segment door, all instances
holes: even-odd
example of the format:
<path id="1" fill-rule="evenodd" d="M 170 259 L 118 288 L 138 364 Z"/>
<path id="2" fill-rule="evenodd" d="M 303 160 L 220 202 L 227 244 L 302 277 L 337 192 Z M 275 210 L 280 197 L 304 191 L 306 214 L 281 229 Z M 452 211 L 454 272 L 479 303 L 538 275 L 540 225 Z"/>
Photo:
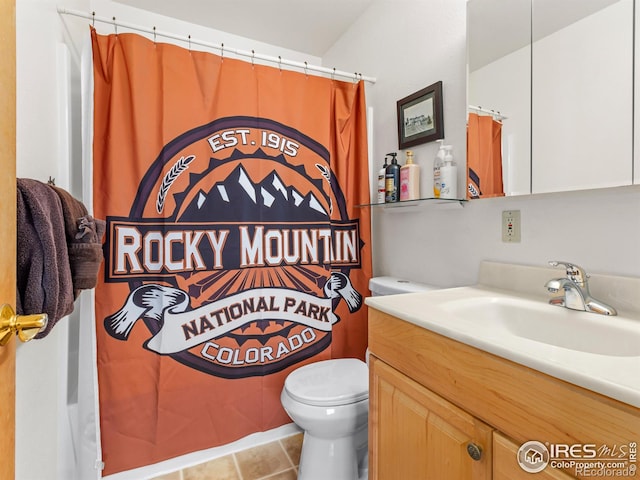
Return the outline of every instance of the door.
<path id="1" fill-rule="evenodd" d="M 15 163 L 16 149 L 15 140 L 16 136 L 15 77 L 15 0 L 0 0 L 0 304 L 8 303 L 15 309 L 16 221 L 16 184 Z M 14 480 L 15 473 L 15 338 L 4 347 L 0 347 L 0 451 L 2 455 L 0 462 L 0 480 Z"/>
<path id="2" fill-rule="evenodd" d="M 492 428 L 424 387 L 373 356 L 370 359 L 370 473 L 373 480 L 419 479 L 424 480 L 454 479 L 459 480 L 491 480 L 491 468 Z"/>

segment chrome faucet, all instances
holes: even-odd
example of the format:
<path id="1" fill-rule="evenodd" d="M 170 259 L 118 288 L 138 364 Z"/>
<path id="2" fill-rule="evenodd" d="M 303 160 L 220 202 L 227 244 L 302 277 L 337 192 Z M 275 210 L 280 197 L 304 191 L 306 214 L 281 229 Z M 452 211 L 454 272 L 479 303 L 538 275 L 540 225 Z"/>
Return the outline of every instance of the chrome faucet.
<path id="1" fill-rule="evenodd" d="M 555 293 L 563 289 L 565 294 L 561 297 L 554 297 L 548 301 L 552 305 L 563 306 L 570 309 L 591 312 L 606 315 L 617 315 L 616 310 L 612 307 L 591 297 L 589 292 L 588 281 L 588 274 L 580 267 L 569 262 L 553 261 L 549 261 L 549 264 L 554 267 L 563 266 L 566 270 L 566 277 L 562 278 L 551 279 L 544 285 L 550 293 Z"/>

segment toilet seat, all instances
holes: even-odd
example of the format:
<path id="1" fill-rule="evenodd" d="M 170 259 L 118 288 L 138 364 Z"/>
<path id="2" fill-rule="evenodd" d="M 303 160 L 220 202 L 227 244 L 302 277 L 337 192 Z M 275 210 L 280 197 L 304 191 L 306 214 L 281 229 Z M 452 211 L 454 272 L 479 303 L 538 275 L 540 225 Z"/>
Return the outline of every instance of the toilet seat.
<path id="1" fill-rule="evenodd" d="M 300 367 L 287 376 L 284 386 L 286 393 L 293 399 L 301 403 L 316 406 L 337 406 L 350 404 L 368 399 L 368 369 L 366 364 L 359 359 L 351 358 L 344 358 L 317 362 Z"/>

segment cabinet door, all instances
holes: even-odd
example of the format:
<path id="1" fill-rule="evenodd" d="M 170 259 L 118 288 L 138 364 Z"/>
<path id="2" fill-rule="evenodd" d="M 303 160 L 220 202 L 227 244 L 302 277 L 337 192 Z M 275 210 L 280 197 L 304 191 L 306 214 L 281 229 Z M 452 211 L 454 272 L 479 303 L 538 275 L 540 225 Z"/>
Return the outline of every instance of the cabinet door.
<path id="1" fill-rule="evenodd" d="M 388 480 L 409 479 L 432 480 L 455 479 L 490 480 L 492 464 L 491 455 L 491 428 L 386 364 L 372 355 L 370 363 L 370 478 L 374 480 Z M 481 454 L 476 461 L 468 453 L 468 446 L 480 449 Z"/>
<path id="2" fill-rule="evenodd" d="M 533 475 L 524 471 L 519 465 L 517 461 L 517 453 L 520 446 L 498 432 L 494 432 L 493 439 L 493 463 L 494 461 L 493 476 L 493 480 L 531 480 Z M 575 480 L 573 477 L 559 470 L 548 467 L 535 475 L 535 480 Z"/>

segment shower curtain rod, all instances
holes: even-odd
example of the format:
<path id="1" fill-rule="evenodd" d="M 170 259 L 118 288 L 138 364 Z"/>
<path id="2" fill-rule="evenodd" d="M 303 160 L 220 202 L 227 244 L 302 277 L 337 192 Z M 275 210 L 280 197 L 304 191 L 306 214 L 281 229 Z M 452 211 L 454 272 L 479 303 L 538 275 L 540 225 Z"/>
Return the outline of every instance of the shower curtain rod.
<path id="1" fill-rule="evenodd" d="M 306 72 L 312 71 L 340 77 L 348 78 L 354 81 L 362 80 L 374 84 L 376 83 L 376 78 L 365 76 L 356 72 L 352 73 L 315 65 L 311 65 L 306 62 L 302 62 L 256 53 L 252 49 L 251 51 L 229 48 L 223 44 L 215 44 L 199 40 L 192 39 L 190 35 L 186 37 L 168 32 L 159 31 L 155 27 L 149 28 L 120 21 L 116 21 L 115 16 L 111 19 L 96 16 L 94 12 L 90 14 L 80 11 L 58 6 L 57 10 L 59 14 L 75 16 L 99 22 L 113 25 L 116 30 L 118 26 L 154 35 L 154 37 L 159 36 L 176 40 L 182 41 L 191 45 L 198 45 L 219 50 L 222 56 L 227 52 L 240 56 L 261 60 L 278 64 L 279 66 L 285 65 L 302 69 Z"/>
<path id="2" fill-rule="evenodd" d="M 468 105 L 468 109 L 491 115 L 495 117 L 500 120 L 508 119 L 508 117 L 504 115 L 503 115 L 498 111 L 483 108 L 479 106 Z"/>

